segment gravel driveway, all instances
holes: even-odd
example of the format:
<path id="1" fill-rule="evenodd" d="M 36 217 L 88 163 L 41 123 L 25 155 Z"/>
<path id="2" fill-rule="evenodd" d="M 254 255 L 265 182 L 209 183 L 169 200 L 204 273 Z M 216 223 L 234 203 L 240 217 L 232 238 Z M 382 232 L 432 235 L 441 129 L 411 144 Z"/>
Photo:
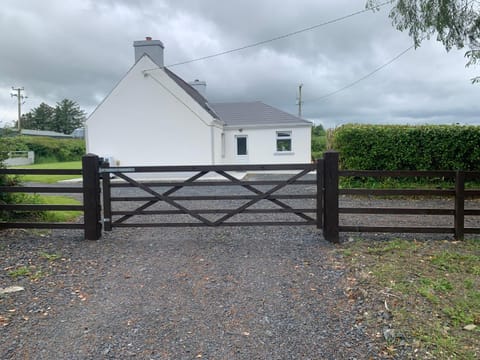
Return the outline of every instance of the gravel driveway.
<path id="1" fill-rule="evenodd" d="M 179 229 L 172 228 L 147 230 L 129 229 L 116 230 L 97 242 L 82 241 L 80 233 L 55 231 L 50 235 L 41 237 L 30 233 L 1 233 L 2 269 L 0 280 L 5 285 L 21 285 L 26 291 L 4 295 L 0 300 L 0 314 L 9 320 L 0 327 L 0 359 L 114 359 L 135 357 L 142 359 L 363 359 L 375 354 L 372 342 L 355 325 L 354 314 L 349 313 L 350 305 L 343 291 L 345 283 L 343 270 L 336 267 L 331 257 L 332 246 L 321 239 L 317 230 L 307 227 Z M 6 274 L 10 267 L 30 264 L 46 273 L 37 281 L 27 277 L 14 279 Z M 61 258 L 51 261 L 41 258 L 40 253 L 61 253 Z"/>
<path id="2" fill-rule="evenodd" d="M 355 304 L 344 294 L 348 284 L 345 270 L 334 254 L 335 246 L 325 242 L 315 227 L 260 227 L 115 229 L 98 241 L 84 241 L 82 232 L 58 230 L 52 232 L 0 231 L 0 287 L 15 285 L 25 287 L 24 291 L 0 295 L 0 359 L 122 359 L 127 358 L 152 359 L 380 359 L 377 340 L 369 338 L 356 323 Z M 24 266 L 30 274 L 16 277 L 11 273 Z"/>

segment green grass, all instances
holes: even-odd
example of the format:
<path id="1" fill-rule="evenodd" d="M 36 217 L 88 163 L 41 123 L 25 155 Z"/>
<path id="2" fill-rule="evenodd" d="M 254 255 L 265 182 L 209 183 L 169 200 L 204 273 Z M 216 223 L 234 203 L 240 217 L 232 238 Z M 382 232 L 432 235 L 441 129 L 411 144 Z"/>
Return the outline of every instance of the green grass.
<path id="1" fill-rule="evenodd" d="M 412 357 L 428 359 L 477 359 L 480 353 L 480 240 L 473 240 L 458 242 L 449 241 L 421 242 L 402 240 L 393 240 L 388 242 L 360 241 L 343 245 L 338 251 L 353 274 L 358 286 L 367 291 L 372 297 L 368 303 L 373 307 L 369 310 L 370 318 L 365 318 L 365 322 L 372 326 L 372 333 L 381 333 L 383 324 L 373 315 L 383 312 L 387 305 L 393 316 L 389 321 L 397 333 L 404 336 L 385 343 L 384 352 L 392 355 L 406 344 L 410 349 Z M 468 325 L 477 325 L 476 329 L 468 331 L 463 328 Z M 378 308 L 372 308 L 377 304 Z"/>
<path id="2" fill-rule="evenodd" d="M 51 183 L 55 183 L 59 181 L 72 179 L 81 178 L 81 175 L 23 175 L 19 177 L 21 182 L 28 182 Z M 66 162 L 46 163 L 30 165 L 11 167 L 17 169 L 81 169 L 82 166 L 81 161 L 72 161 L 70 162 Z"/>
<path id="3" fill-rule="evenodd" d="M 49 261 L 53 261 L 57 260 L 61 258 L 61 254 L 59 253 L 51 253 L 43 252 L 43 251 L 39 253 L 39 255 L 40 257 Z"/>
<path id="4" fill-rule="evenodd" d="M 72 221 L 76 219 L 83 214 L 81 211 L 45 211 L 42 215 L 44 221 L 51 222 L 67 222 Z M 44 196 L 40 196 L 40 200 L 42 204 L 55 205 L 79 205 L 82 203 L 75 199 L 65 196 Z"/>
<path id="5" fill-rule="evenodd" d="M 17 280 L 21 278 L 29 279 L 30 281 L 35 282 L 40 280 L 51 275 L 55 268 L 59 266 L 64 258 L 62 258 L 62 254 L 58 252 L 39 251 L 37 256 L 30 254 L 28 258 L 28 265 L 17 265 L 7 272 L 7 275 L 13 279 L 13 280 Z"/>
<path id="6" fill-rule="evenodd" d="M 76 220 L 83 213 L 80 211 L 38 211 L 34 212 L 20 211 L 15 210 L 8 213 L 9 214 L 4 214 L 5 220 L 20 221 L 27 220 L 32 221 L 55 222 L 68 222 Z M 46 205 L 80 205 L 81 202 L 73 198 L 65 196 L 29 194 L 19 193 L 14 195 L 15 197 L 14 204 Z"/>
<path id="7" fill-rule="evenodd" d="M 51 222 L 69 222 L 74 220 L 83 214 L 81 211 L 44 211 L 41 215 L 42 221 Z M 37 204 L 60 205 L 79 205 L 82 203 L 77 200 L 70 197 L 62 196 L 50 196 L 42 195 L 38 196 L 38 200 Z"/>
<path id="8" fill-rule="evenodd" d="M 9 271 L 8 274 L 11 277 L 16 280 L 17 278 L 22 277 L 30 276 L 31 274 L 31 270 L 26 266 L 22 266 L 14 270 Z"/>

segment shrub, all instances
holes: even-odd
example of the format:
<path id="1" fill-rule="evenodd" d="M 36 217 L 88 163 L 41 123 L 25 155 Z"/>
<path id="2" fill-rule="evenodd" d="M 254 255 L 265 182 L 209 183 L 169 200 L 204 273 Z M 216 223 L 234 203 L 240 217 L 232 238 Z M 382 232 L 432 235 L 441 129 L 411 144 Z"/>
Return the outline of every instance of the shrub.
<path id="1" fill-rule="evenodd" d="M 322 157 L 323 153 L 326 149 L 326 135 L 325 130 L 324 130 L 322 125 L 316 125 L 318 126 L 313 126 L 311 132 L 311 151 L 312 159 L 317 159 Z"/>
<path id="2" fill-rule="evenodd" d="M 42 137 L 22 136 L 22 140 L 30 150 L 35 152 L 36 163 L 49 162 L 59 162 L 80 160 L 85 153 L 85 143 L 83 139 L 58 139 L 46 137 Z"/>
<path id="3" fill-rule="evenodd" d="M 350 124 L 342 126 L 335 131 L 333 142 L 334 149 L 340 152 L 341 167 L 345 169 L 377 170 L 480 170 L 480 127 L 472 126 L 444 125 L 404 126 L 394 125 L 366 125 Z"/>
<path id="4" fill-rule="evenodd" d="M 13 137 L 2 136 L 0 139 L 0 168 L 4 168 L 3 161 L 8 158 L 8 153 L 11 151 L 26 150 L 25 146 L 22 142 L 17 139 Z M 17 177 L 0 174 L 0 186 L 13 186 L 19 183 L 19 181 Z M 8 204 L 14 202 L 14 194 L 6 192 L 0 192 L 0 204 Z M 5 212 L 1 210 L 0 215 L 0 219 L 3 219 L 5 216 Z"/>

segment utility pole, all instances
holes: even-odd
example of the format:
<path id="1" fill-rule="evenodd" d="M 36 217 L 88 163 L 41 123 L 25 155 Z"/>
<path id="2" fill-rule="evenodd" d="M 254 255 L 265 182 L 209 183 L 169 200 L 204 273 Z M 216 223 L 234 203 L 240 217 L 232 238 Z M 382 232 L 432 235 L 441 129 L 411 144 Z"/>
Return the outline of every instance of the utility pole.
<path id="1" fill-rule="evenodd" d="M 298 98 L 297 102 L 298 108 L 298 117 L 302 118 L 302 103 L 303 105 L 302 98 L 302 91 L 303 83 L 299 85 L 298 90 Z"/>
<path id="2" fill-rule="evenodd" d="M 16 88 L 12 86 L 12 90 L 17 92 L 15 93 L 11 93 L 11 97 L 17 97 L 18 107 L 18 122 L 17 120 L 18 131 L 20 134 L 21 128 L 21 105 L 24 104 L 24 99 L 28 98 L 28 97 L 21 94 L 22 91 L 24 91 L 24 87 L 20 87 Z"/>

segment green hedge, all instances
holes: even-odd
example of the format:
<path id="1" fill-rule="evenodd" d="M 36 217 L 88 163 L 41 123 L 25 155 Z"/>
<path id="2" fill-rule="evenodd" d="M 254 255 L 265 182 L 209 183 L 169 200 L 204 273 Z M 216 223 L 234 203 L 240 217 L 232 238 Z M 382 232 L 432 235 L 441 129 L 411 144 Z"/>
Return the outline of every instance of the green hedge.
<path id="1" fill-rule="evenodd" d="M 474 126 L 442 125 L 409 126 L 387 125 L 364 125 L 348 124 L 336 129 L 333 140 L 333 148 L 339 152 L 342 169 L 375 170 L 480 170 L 480 127 Z"/>
<path id="2" fill-rule="evenodd" d="M 29 149 L 26 145 L 22 140 L 17 137 L 1 136 L 0 139 L 0 163 L 8 158 L 8 153 L 11 151 L 26 151 Z"/>
<path id="3" fill-rule="evenodd" d="M 35 163 L 48 162 L 59 162 L 80 160 L 85 153 L 85 143 L 83 139 L 58 139 L 47 137 L 22 136 L 21 139 L 30 150 L 35 152 Z"/>
<path id="4" fill-rule="evenodd" d="M 27 150 L 25 144 L 14 137 L 5 136 L 2 132 L 2 136 L 0 138 L 0 168 L 4 167 L 3 161 L 8 158 L 8 152 L 13 151 L 23 151 Z M 8 176 L 4 174 L 0 174 L 0 186 L 13 186 L 19 184 L 18 177 L 12 176 Z M 0 204 L 8 204 L 14 202 L 15 194 L 7 192 L 0 192 Z M 5 220 L 5 216 L 6 212 L 0 209 L 0 220 Z"/>

